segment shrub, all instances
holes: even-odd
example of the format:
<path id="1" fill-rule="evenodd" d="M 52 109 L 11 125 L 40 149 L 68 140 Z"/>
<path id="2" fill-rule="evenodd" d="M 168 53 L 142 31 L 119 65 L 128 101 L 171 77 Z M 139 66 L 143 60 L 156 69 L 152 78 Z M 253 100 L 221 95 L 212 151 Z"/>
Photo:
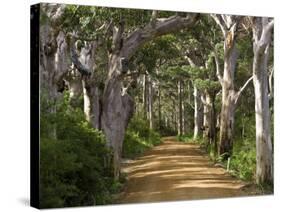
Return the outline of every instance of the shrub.
<path id="1" fill-rule="evenodd" d="M 237 141 L 234 145 L 233 154 L 230 161 L 230 169 L 233 174 L 244 180 L 250 181 L 254 180 L 255 176 L 256 164 L 256 153 L 255 142 L 254 142 L 250 140 L 244 140 L 242 144 L 242 141 Z"/>
<path id="2" fill-rule="evenodd" d="M 116 183 L 113 178 L 111 163 L 111 153 L 105 144 L 105 136 L 99 131 L 90 127 L 84 118 L 83 110 L 77 108 L 73 108 L 69 105 L 67 93 L 63 99 L 56 104 L 56 113 L 52 114 L 48 113 L 48 108 L 43 100 L 41 100 L 41 110 L 40 131 L 41 135 L 40 148 L 40 203 L 42 208 L 57 207 L 64 207 L 86 205 L 92 205 L 105 204 L 111 202 L 111 193 L 116 192 Z M 50 129 L 55 126 L 56 136 L 55 140 L 49 133 Z"/>
<path id="3" fill-rule="evenodd" d="M 153 130 L 149 128 L 149 126 L 148 122 L 136 116 L 135 115 L 130 122 L 126 131 L 123 147 L 123 157 L 129 158 L 133 158 L 143 153 L 146 149 L 151 148 L 151 147 L 161 143 L 160 135 L 156 132 Z"/>
<path id="4" fill-rule="evenodd" d="M 193 138 L 193 134 L 191 133 L 187 134 L 179 135 L 177 135 L 177 140 L 183 142 L 194 142 Z"/>

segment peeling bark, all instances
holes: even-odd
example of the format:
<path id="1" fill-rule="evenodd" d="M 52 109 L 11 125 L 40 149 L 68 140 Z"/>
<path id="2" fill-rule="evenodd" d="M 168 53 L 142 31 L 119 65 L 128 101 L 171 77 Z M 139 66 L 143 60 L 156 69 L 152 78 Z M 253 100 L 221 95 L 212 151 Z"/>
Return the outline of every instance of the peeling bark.
<path id="1" fill-rule="evenodd" d="M 121 155 L 123 142 L 125 134 L 125 131 L 129 121 L 133 114 L 134 110 L 134 102 L 132 98 L 127 94 L 122 95 L 121 90 L 122 89 L 120 75 L 117 74 L 121 72 L 121 68 L 120 57 L 117 55 L 112 55 L 109 59 L 109 75 L 105 85 L 105 89 L 103 95 L 103 101 L 102 103 L 103 107 L 102 114 L 102 129 L 104 130 L 107 140 L 107 145 L 112 148 L 113 152 L 114 171 L 114 175 L 117 180 L 119 178 L 120 166 Z"/>
<path id="2" fill-rule="evenodd" d="M 70 65 L 68 58 L 69 57 L 68 46 L 66 36 L 58 27 L 62 15 L 64 10 L 64 6 L 62 6 L 51 4 L 41 4 L 41 11 L 48 16 L 48 20 L 40 25 L 40 67 L 39 65 L 41 91 L 47 96 L 47 100 L 50 104 L 49 112 L 54 114 L 56 111 L 56 101 L 60 96 L 58 91 L 59 89 L 59 85 L 62 83 L 63 77 L 67 72 Z M 49 135 L 56 139 L 56 128 L 55 123 Z"/>

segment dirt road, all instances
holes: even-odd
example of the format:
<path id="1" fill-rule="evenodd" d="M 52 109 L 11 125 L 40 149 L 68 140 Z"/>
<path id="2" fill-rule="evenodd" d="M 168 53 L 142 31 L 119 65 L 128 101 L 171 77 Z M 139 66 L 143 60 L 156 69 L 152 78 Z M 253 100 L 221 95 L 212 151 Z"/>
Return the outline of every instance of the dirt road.
<path id="1" fill-rule="evenodd" d="M 242 196 L 248 195 L 242 188 L 245 184 L 226 173 L 224 169 L 213 165 L 205 154 L 200 150 L 198 145 L 192 144 L 177 143 L 173 137 L 164 138 L 164 143 L 150 150 L 143 156 L 131 162 L 124 165 L 122 169 L 128 176 L 128 181 L 123 192 L 119 198 L 118 203 L 130 203 L 151 202 L 198 199 L 227 197 Z"/>

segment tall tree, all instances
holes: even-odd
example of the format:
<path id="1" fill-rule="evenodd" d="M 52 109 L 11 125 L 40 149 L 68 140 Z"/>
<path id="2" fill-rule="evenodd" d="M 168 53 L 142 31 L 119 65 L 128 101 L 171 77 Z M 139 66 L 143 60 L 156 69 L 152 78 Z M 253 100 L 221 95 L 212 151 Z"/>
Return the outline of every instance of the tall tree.
<path id="1" fill-rule="evenodd" d="M 247 80 L 244 86 L 241 87 L 239 91 L 235 91 L 234 82 L 235 73 L 238 54 L 236 46 L 237 30 L 241 17 L 232 15 L 215 15 L 211 15 L 220 28 L 222 32 L 224 40 L 224 64 L 223 75 L 221 75 L 219 67 L 217 70 L 217 76 L 222 87 L 222 104 L 220 118 L 219 153 L 220 155 L 224 154 L 228 158 L 232 152 L 233 144 L 234 116 L 236 104 L 241 93 L 244 89 L 251 79 Z"/>
<path id="2" fill-rule="evenodd" d="M 183 84 L 182 80 L 178 80 L 177 84 L 178 88 L 178 116 L 177 125 L 178 131 L 178 135 L 182 135 L 183 133 L 183 115 L 184 117 L 183 110 Z"/>
<path id="3" fill-rule="evenodd" d="M 253 50 L 254 54 L 253 67 L 253 76 L 255 95 L 256 130 L 256 182 L 259 184 L 268 183 L 273 184 L 273 160 L 272 143 L 270 133 L 270 120 L 269 97 L 269 93 L 268 89 L 269 85 L 268 80 L 268 67 L 269 51 L 272 38 L 272 33 L 274 21 L 268 18 L 254 17 L 256 18 L 252 18 L 253 30 Z"/>
<path id="4" fill-rule="evenodd" d="M 56 113 L 56 102 L 59 97 L 59 92 L 63 83 L 63 76 L 67 73 L 69 68 L 71 64 L 68 59 L 69 57 L 68 44 L 66 34 L 62 31 L 60 27 L 64 20 L 63 15 L 65 11 L 65 6 L 61 5 L 51 4 L 42 4 L 40 10 L 41 15 L 40 36 L 40 64 L 39 68 L 40 74 L 41 89 L 44 94 L 47 95 L 47 100 L 49 103 L 49 111 L 52 115 Z M 55 124 L 50 130 L 50 134 L 54 138 L 56 138 L 56 129 Z"/>
<path id="5" fill-rule="evenodd" d="M 115 171 L 114 171 L 116 178 L 119 178 L 120 164 L 122 146 L 127 125 L 132 113 L 133 102 L 131 98 L 128 94 L 121 95 L 121 83 L 122 77 L 127 71 L 127 65 L 128 61 L 132 56 L 142 45 L 156 37 L 177 31 L 191 26 L 195 23 L 197 16 L 196 14 L 186 14 L 186 17 L 177 16 L 172 16 L 168 18 L 157 18 L 157 13 L 153 12 L 150 22 L 143 27 L 137 28 L 126 36 L 124 32 L 125 28 L 125 24 L 123 20 L 121 20 L 119 25 L 112 28 L 113 34 L 112 44 L 109 52 L 108 73 L 103 95 L 102 127 L 105 133 L 109 146 L 113 147 L 114 155 L 114 163 Z"/>

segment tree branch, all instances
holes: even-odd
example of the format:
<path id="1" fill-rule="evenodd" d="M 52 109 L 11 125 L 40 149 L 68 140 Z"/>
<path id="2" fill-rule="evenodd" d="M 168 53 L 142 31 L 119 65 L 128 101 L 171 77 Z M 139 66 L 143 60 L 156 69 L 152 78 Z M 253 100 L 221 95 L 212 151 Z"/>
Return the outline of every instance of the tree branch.
<path id="1" fill-rule="evenodd" d="M 235 100 L 234 102 L 236 105 L 240 96 L 243 91 L 252 80 L 253 78 L 253 76 L 251 76 L 239 90 L 236 94 L 235 96 Z"/>
<path id="2" fill-rule="evenodd" d="M 214 50 L 214 55 L 216 66 L 216 75 L 221 85 L 223 85 L 223 78 L 221 74 L 220 63 L 219 65 L 219 60 L 216 50 Z"/>
<path id="3" fill-rule="evenodd" d="M 262 33 L 260 38 L 259 43 L 260 46 L 264 46 L 265 44 L 269 43 L 269 39 L 271 38 L 270 34 L 274 26 L 274 20 L 272 19 L 271 21 L 266 24 L 263 28 Z"/>
<path id="4" fill-rule="evenodd" d="M 128 93 L 127 92 L 127 91 L 132 84 L 135 80 L 136 79 L 132 78 L 131 79 L 127 84 L 127 86 L 124 86 L 124 84 L 122 81 L 122 88 L 121 95 L 123 96 Z"/>
<path id="5" fill-rule="evenodd" d="M 223 18 L 222 19 L 222 15 L 214 14 L 209 15 L 214 19 L 217 24 L 218 24 L 222 31 L 224 36 L 225 36 L 227 31 L 227 27 L 225 22 Z"/>
<path id="6" fill-rule="evenodd" d="M 206 96 L 205 98 L 202 94 L 200 97 L 202 98 L 200 98 L 202 103 L 205 105 L 207 105 L 206 98 Z"/>
<path id="7" fill-rule="evenodd" d="M 197 66 L 193 60 L 188 56 L 186 56 L 189 63 L 191 67 L 197 67 Z"/>
<path id="8" fill-rule="evenodd" d="M 77 53 L 75 49 L 74 44 L 71 48 L 71 52 L 70 50 L 71 56 L 71 60 L 74 65 L 74 67 L 82 74 L 80 75 L 84 75 L 88 76 L 91 75 L 91 71 L 83 65 L 80 61 Z"/>
<path id="9" fill-rule="evenodd" d="M 88 68 L 83 64 L 81 62 L 79 58 L 79 56 L 76 50 L 75 42 L 77 37 L 75 33 L 75 32 L 73 33 L 68 35 L 70 40 L 69 44 L 70 48 L 70 54 L 71 60 L 74 65 L 74 66 L 81 74 L 82 75 L 90 76 L 92 72 L 90 68 Z M 90 44 L 90 46 L 87 53 L 88 54 L 92 52 L 94 54 L 96 49 L 98 46 L 98 41 L 92 41 Z"/>
<path id="10" fill-rule="evenodd" d="M 268 94 L 269 98 L 270 100 L 273 96 L 273 91 L 274 93 L 273 88 L 273 84 L 272 86 L 273 82 L 274 69 L 273 66 L 270 70 L 269 75 L 268 82 L 269 80 L 269 96 Z"/>
<path id="11" fill-rule="evenodd" d="M 124 30 L 125 24 L 124 20 L 121 20 L 119 24 L 119 25 L 118 29 L 117 27 L 113 27 L 113 46 L 112 50 L 115 51 L 120 51 L 123 45 L 122 37 Z"/>
<path id="12" fill-rule="evenodd" d="M 126 39 L 125 38 L 124 44 L 122 50 L 122 56 L 123 56 L 129 59 L 140 46 L 156 37 L 177 31 L 181 29 L 189 27 L 193 25 L 197 20 L 198 14 L 189 14 L 185 17 L 176 16 L 172 16 L 168 18 L 158 18 L 155 20 L 155 24 L 153 27 L 150 22 L 143 28 L 139 28 L 134 31 L 135 32 L 130 33 Z"/>
<path id="13" fill-rule="evenodd" d="M 152 27 L 156 27 L 155 26 L 157 19 L 158 11 L 157 10 L 153 10 L 152 13 L 151 17 L 150 22 L 152 26 Z"/>

